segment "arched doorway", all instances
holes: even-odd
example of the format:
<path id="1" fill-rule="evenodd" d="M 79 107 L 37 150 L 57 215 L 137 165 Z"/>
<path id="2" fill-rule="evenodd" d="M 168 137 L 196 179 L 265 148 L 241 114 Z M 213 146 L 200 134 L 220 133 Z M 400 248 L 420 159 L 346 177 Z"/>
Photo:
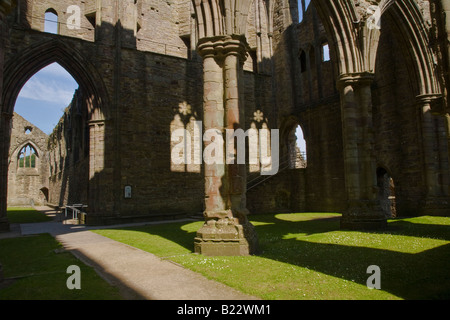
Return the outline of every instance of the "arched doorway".
<path id="1" fill-rule="evenodd" d="M 381 207 L 387 218 L 393 218 L 397 216 L 396 211 L 395 190 L 395 186 L 394 181 L 390 174 L 384 168 L 380 167 L 377 170 L 377 177 L 378 195 Z"/>
<path id="2" fill-rule="evenodd" d="M 73 99 L 75 91 L 79 89 L 79 85 L 73 77 L 61 66 L 55 62 L 40 70 L 31 77 L 22 88 L 14 105 L 14 112 L 18 114 L 31 123 L 30 129 L 34 127 L 47 135 L 50 135 L 64 114 L 65 109 L 69 106 Z M 29 135 L 33 136 L 36 130 L 29 130 Z"/>
<path id="3" fill-rule="evenodd" d="M 289 165 L 289 169 L 303 169 L 307 167 L 307 155 L 306 142 L 302 128 L 299 124 L 292 128 L 288 137 L 288 141 Z"/>
<path id="4" fill-rule="evenodd" d="M 85 158 L 87 153 L 79 150 L 88 150 L 88 139 L 84 138 L 87 125 L 86 113 L 80 100 L 81 95 L 78 84 L 68 72 L 56 62 L 42 69 L 30 78 L 21 90 L 14 107 L 13 128 L 11 139 L 12 149 L 16 142 L 24 137 L 21 128 L 25 125 L 20 121 L 25 121 L 32 130 L 25 136 L 39 143 L 41 151 L 40 162 L 36 167 L 35 172 L 29 172 L 30 176 L 29 183 L 34 182 L 26 188 L 26 181 L 21 180 L 25 171 L 14 172 L 14 167 L 10 165 L 8 184 L 8 205 L 11 206 L 14 193 L 11 189 L 24 190 L 25 195 L 35 199 L 34 204 L 39 205 L 47 204 L 55 206 L 62 206 L 73 203 L 87 203 L 87 196 L 75 190 L 80 189 L 87 190 L 81 185 L 88 185 L 88 172 L 81 164 L 84 159 L 79 157 L 80 152 Z M 19 160 L 19 165 L 29 167 L 26 153 L 24 158 Z M 77 171 L 77 176 L 72 175 L 70 171 Z M 45 193 L 40 192 L 45 189 Z"/>
<path id="5" fill-rule="evenodd" d="M 105 140 L 107 115 L 104 106 L 108 104 L 108 95 L 102 79 L 94 66 L 78 51 L 61 40 L 53 39 L 22 50 L 13 60 L 5 62 L 3 97 L 2 95 L 3 117 L 1 127 L 1 134 L 3 142 L 3 146 L 0 151 L 1 169 L 0 196 L 6 201 L 2 201 L 0 216 L 6 216 L 7 201 L 8 161 L 8 156 L 10 144 L 10 130 L 5 130 L 11 126 L 12 117 L 19 92 L 32 76 L 42 69 L 56 62 L 65 69 L 79 85 L 79 89 L 72 102 L 77 107 L 73 110 L 72 119 L 81 116 L 83 124 L 81 129 L 83 133 L 82 142 L 89 145 L 84 147 L 86 175 L 80 183 L 84 183 L 84 189 L 87 195 L 86 201 L 93 213 L 98 208 L 101 195 L 98 189 L 100 174 L 104 166 Z M 80 156 L 80 150 L 72 149 L 71 142 L 64 146 L 72 151 L 71 160 Z M 63 128 L 59 131 L 57 139 L 69 139 L 68 131 Z M 67 185 L 62 183 L 59 191 L 62 195 Z M 51 190 L 49 190 L 49 199 L 52 199 Z"/>
<path id="6" fill-rule="evenodd" d="M 48 188 L 44 187 L 40 189 L 42 199 L 44 204 L 48 204 L 47 203 L 49 199 L 49 192 Z"/>

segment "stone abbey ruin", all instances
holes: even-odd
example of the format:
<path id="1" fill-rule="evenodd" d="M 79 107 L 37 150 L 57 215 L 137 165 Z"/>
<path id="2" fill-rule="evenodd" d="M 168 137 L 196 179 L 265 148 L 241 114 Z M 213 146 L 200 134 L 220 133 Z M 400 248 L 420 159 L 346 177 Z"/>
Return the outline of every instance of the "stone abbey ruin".
<path id="1" fill-rule="evenodd" d="M 61 207 L 75 203 L 86 204 L 86 224 L 99 225 L 187 216 L 203 212 L 205 222 L 194 240 L 195 251 L 207 255 L 247 255 L 258 251 L 258 237 L 248 219 L 249 214 L 287 212 L 340 212 L 343 229 L 382 229 L 390 216 L 450 215 L 450 110 L 448 98 L 449 74 L 450 0 L 312 0 L 308 7 L 300 0 L 0 0 L 0 135 L 0 230 L 8 231 L 7 206 L 44 203 Z M 196 157 L 200 142 L 206 148 L 217 141 L 190 133 L 214 130 L 221 136 L 228 129 L 278 130 L 279 157 L 270 160 L 280 168 L 275 175 L 261 176 L 262 163 L 173 162 L 173 152 L 182 140 L 172 139 L 174 130 L 185 130 L 183 158 Z M 55 62 L 65 68 L 80 86 L 51 137 L 42 136 L 32 124 L 14 113 L 15 102 L 22 87 L 38 71 Z M 59 17 L 57 34 L 44 32 L 45 16 L 49 11 Z M 295 132 L 300 125 L 306 141 L 307 156 L 297 148 Z M 246 149 L 246 160 L 253 155 L 261 159 L 261 148 Z"/>

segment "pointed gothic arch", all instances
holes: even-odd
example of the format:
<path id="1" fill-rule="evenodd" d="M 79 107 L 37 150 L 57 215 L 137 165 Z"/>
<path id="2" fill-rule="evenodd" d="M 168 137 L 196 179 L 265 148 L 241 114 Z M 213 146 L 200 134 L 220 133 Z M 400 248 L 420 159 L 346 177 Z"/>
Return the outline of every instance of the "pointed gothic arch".
<path id="1" fill-rule="evenodd" d="M 367 8 L 361 5 L 357 11 L 353 2 L 349 1 L 325 1 L 311 0 L 316 8 L 327 32 L 331 39 L 330 50 L 334 61 L 338 61 L 338 69 L 340 74 L 347 74 L 367 72 L 374 72 L 375 62 L 378 47 L 379 35 L 383 29 L 369 28 L 367 24 L 368 14 Z M 385 13 L 393 16 L 404 38 L 409 44 L 410 53 L 416 66 L 416 77 L 420 91 L 419 95 L 432 94 L 441 94 L 435 71 L 433 56 L 428 44 L 429 40 L 426 32 L 427 28 L 423 17 L 415 1 L 395 0 L 384 0 L 379 3 L 381 18 Z"/>
<path id="2" fill-rule="evenodd" d="M 37 158 L 41 157 L 42 153 L 42 151 L 33 140 L 27 140 L 23 142 L 10 154 L 11 158 L 13 157 L 19 157 L 21 150 L 22 150 L 27 147 L 31 147 L 34 151 L 35 154 Z M 10 159 L 9 163 L 10 161 L 13 159 Z"/>
<path id="3" fill-rule="evenodd" d="M 357 8 L 353 1 L 342 0 L 330 1 L 310 0 L 316 8 L 330 40 L 330 54 L 337 65 L 340 75 L 361 73 L 374 71 L 375 62 L 380 30 L 375 28 L 368 28 L 367 19 L 371 17 L 367 10 L 370 3 L 362 1 Z M 418 79 L 422 94 L 440 93 L 438 82 L 435 73 L 433 63 L 433 56 L 427 43 L 429 43 L 424 20 L 416 3 L 412 1 L 398 0 L 382 0 L 379 4 L 381 14 L 388 12 L 394 15 L 401 23 L 402 32 L 410 43 L 411 52 L 417 64 Z M 243 35 L 246 33 L 247 19 L 253 0 L 192 0 L 196 15 L 196 20 L 199 39 L 213 36 L 237 34 Z M 268 26 L 269 32 L 273 32 L 273 23 L 274 7 L 278 0 L 268 0 L 266 5 L 268 12 Z"/>
<path id="4" fill-rule="evenodd" d="M 75 80 L 79 85 L 81 90 L 85 93 L 89 100 L 88 111 L 92 120 L 105 120 L 109 118 L 108 101 L 108 95 L 101 76 L 90 62 L 90 61 L 74 48 L 67 45 L 64 41 L 57 39 L 52 39 L 31 47 L 18 54 L 13 60 L 5 62 L 4 83 L 2 101 L 3 108 L 2 113 L 8 114 L 12 114 L 16 100 L 22 88 L 25 84 L 32 76 L 45 67 L 55 62 L 61 65 Z"/>
<path id="5" fill-rule="evenodd" d="M 21 168 L 36 168 L 36 161 L 38 157 L 38 153 L 36 149 L 30 144 L 27 144 L 21 148 L 17 156 L 18 158 L 18 167 Z"/>
<path id="6" fill-rule="evenodd" d="M 252 0 L 192 0 L 196 15 L 197 27 L 199 39 L 207 37 L 236 34 L 245 34 L 246 30 L 248 14 Z"/>
<path id="7" fill-rule="evenodd" d="M 441 94 L 434 64 L 434 58 L 429 45 L 429 40 L 426 23 L 416 3 L 412 1 L 389 1 L 389 5 L 383 13 L 391 15 L 393 21 L 398 21 L 397 26 L 403 36 L 404 40 L 408 45 L 406 46 L 412 58 L 411 60 L 415 68 L 416 79 L 415 80 L 418 87 L 417 95 Z"/>
<path id="8" fill-rule="evenodd" d="M 100 74 L 88 58 L 62 38 L 53 38 L 49 40 L 45 40 L 35 45 L 27 47 L 15 55 L 13 59 L 5 62 L 4 79 L 1 104 L 2 108 L 1 112 L 3 120 L 2 125 L 7 129 L 10 125 L 16 100 L 22 88 L 31 77 L 43 68 L 55 62 L 61 65 L 74 79 L 78 83 L 83 96 L 83 104 L 87 111 L 87 119 L 86 128 L 89 128 L 89 171 L 85 178 L 89 189 L 89 202 L 92 212 L 96 212 L 100 194 L 98 186 L 100 180 L 104 175 L 100 174 L 105 167 L 105 137 L 110 129 L 108 120 L 111 119 L 110 100 L 106 87 Z M 11 132 L 7 130 L 1 130 L 3 142 L 3 147 L 0 151 L 0 178 L 0 195 L 6 199 L 8 174 L 8 153 Z M 1 208 L 2 212 L 6 212 L 6 200 Z"/>

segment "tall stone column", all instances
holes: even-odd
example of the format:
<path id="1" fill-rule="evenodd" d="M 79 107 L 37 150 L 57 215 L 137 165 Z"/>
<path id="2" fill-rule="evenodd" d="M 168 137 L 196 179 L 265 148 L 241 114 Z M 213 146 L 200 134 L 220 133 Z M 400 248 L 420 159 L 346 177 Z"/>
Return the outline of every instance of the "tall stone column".
<path id="1" fill-rule="evenodd" d="M 241 90 L 243 63 L 246 52 L 245 39 L 239 36 L 218 36 L 204 39 L 199 40 L 198 51 L 203 58 L 204 74 L 204 126 L 206 138 L 211 130 L 215 130 L 215 139 L 221 140 L 222 161 L 216 157 L 216 161 L 212 162 L 204 158 L 205 174 L 205 224 L 197 233 L 195 240 L 195 252 L 206 255 L 248 255 L 256 252 L 258 243 L 254 229 L 247 219 L 248 212 L 245 201 L 246 183 L 246 174 L 245 165 L 226 163 L 226 129 L 239 129 L 244 122 L 244 109 L 242 105 Z M 213 139 L 205 138 L 205 152 L 211 144 Z M 218 143 L 214 140 L 216 148 Z"/>
<path id="2" fill-rule="evenodd" d="M 426 191 L 427 196 L 432 196 L 437 195 L 438 191 L 437 181 L 438 181 L 436 166 L 437 154 L 434 145 L 436 139 L 434 127 L 434 123 L 433 116 L 431 112 L 431 102 L 436 97 L 426 95 L 418 97 L 418 103 L 419 105 L 422 123 L 422 133 L 423 149 L 425 169 L 426 185 L 427 190 Z"/>
<path id="3" fill-rule="evenodd" d="M 7 217 L 7 194 L 8 160 L 10 140 L 11 122 L 12 115 L 5 110 L 5 106 L 3 104 L 3 81 L 4 59 L 4 53 L 6 44 L 7 32 L 7 24 L 6 19 L 7 13 L 12 9 L 12 2 L 9 0 L 1 0 L 0 3 L 0 118 L 0 138 L 1 136 L 0 145 L 0 232 L 4 232 L 9 231 L 9 223 Z"/>
<path id="4" fill-rule="evenodd" d="M 436 115 L 433 114 L 434 105 L 442 103 L 441 95 L 435 94 L 423 95 L 417 97 L 418 106 L 421 116 L 422 143 L 424 160 L 424 168 L 426 188 L 425 200 L 423 209 L 423 214 L 436 215 L 450 215 L 450 199 L 448 194 L 448 150 L 443 149 L 443 137 L 440 136 L 440 132 L 445 130 L 437 128 L 439 122 L 434 118 L 442 116 L 440 114 Z M 442 161 L 445 156 L 447 161 Z"/>
<path id="5" fill-rule="evenodd" d="M 243 40 L 239 39 L 228 39 L 224 52 L 224 76 L 225 82 L 224 86 L 225 106 L 225 128 L 228 130 L 236 130 L 241 129 L 245 131 L 243 126 L 245 114 L 244 100 L 242 96 L 243 88 L 243 64 L 245 60 L 246 51 Z M 235 217 L 244 223 L 246 223 L 248 211 L 246 208 L 246 168 L 245 164 L 238 164 L 236 159 L 237 149 L 233 139 L 232 144 L 227 152 L 232 154 L 235 161 L 226 166 L 226 172 L 228 180 L 228 185 L 229 205 Z"/>
<path id="6" fill-rule="evenodd" d="M 341 109 L 344 155 L 345 180 L 348 208 L 343 214 L 341 221 L 341 227 L 345 229 L 375 229 L 384 227 L 386 223 L 386 218 L 382 210 L 377 196 L 376 163 L 373 151 L 373 135 L 371 95 L 371 85 L 373 78 L 372 72 L 342 75 L 338 84 L 341 94 Z"/>
<path id="7" fill-rule="evenodd" d="M 8 169 L 8 161 L 10 141 L 10 132 L 12 117 L 12 115 L 5 113 L 1 113 L 0 126 L 0 134 L 1 138 L 0 145 L 0 207 L 0 232 L 6 232 L 10 230 L 9 222 L 7 216 L 7 203 Z"/>

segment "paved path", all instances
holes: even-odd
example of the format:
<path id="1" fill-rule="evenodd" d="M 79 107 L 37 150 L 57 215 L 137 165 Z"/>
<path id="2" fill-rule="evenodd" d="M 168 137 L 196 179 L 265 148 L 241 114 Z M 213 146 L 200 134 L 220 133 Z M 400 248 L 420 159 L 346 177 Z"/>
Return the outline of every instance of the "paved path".
<path id="1" fill-rule="evenodd" d="M 167 260 L 163 260 L 152 254 L 110 239 L 89 231 L 89 227 L 78 225 L 65 224 L 57 221 L 51 222 L 13 225 L 9 234 L 0 234 L 0 238 L 25 235 L 48 233 L 55 237 L 64 247 L 85 263 L 95 268 L 98 273 L 107 281 L 113 285 L 119 287 L 123 295 L 127 299 L 166 300 L 252 300 L 256 299 L 217 282 L 208 279 L 199 274 Z M 53 213 L 50 208 L 38 208 L 50 215 Z M 128 224 L 121 227 L 137 224 Z"/>

